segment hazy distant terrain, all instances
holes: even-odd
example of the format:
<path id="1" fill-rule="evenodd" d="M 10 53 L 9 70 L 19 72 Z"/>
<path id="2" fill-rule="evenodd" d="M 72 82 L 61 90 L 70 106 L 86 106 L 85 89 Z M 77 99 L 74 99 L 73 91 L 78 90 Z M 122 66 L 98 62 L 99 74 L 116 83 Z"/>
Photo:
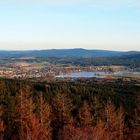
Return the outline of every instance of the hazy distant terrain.
<path id="1" fill-rule="evenodd" d="M 53 49 L 51 50 L 42 50 L 24 51 L 0 51 L 0 62 L 11 62 L 16 61 L 35 62 L 42 62 L 46 61 L 52 63 L 69 64 L 80 65 L 84 66 L 91 65 L 99 66 L 106 65 L 116 65 L 123 66 L 136 67 L 140 67 L 140 52 L 138 51 L 131 51 L 125 52 L 117 51 L 99 50 L 94 50 L 76 49 L 62 49 L 58 50 Z"/>
<path id="2" fill-rule="evenodd" d="M 54 78 L 56 74 L 57 75 L 61 73 L 69 73 L 83 71 L 99 71 L 114 72 L 123 71 L 140 72 L 140 52 L 135 51 L 123 52 L 116 51 L 98 50 L 73 49 L 63 49 L 59 50 L 48 50 L 20 51 L 0 51 L 0 77 L 15 78 L 19 78 L 18 77 L 26 79 L 27 77 L 30 78 L 36 78 L 40 77 L 45 78 L 51 77 Z"/>
<path id="3" fill-rule="evenodd" d="M 118 51 L 102 50 L 94 50 L 78 49 L 52 49 L 50 50 L 40 50 L 24 51 L 0 51 L 0 55 L 3 56 L 31 56 L 41 57 L 52 56 L 75 56 L 73 57 L 82 56 L 110 56 L 123 55 L 140 54 L 140 52 L 138 51 L 130 51 L 126 52 Z"/>

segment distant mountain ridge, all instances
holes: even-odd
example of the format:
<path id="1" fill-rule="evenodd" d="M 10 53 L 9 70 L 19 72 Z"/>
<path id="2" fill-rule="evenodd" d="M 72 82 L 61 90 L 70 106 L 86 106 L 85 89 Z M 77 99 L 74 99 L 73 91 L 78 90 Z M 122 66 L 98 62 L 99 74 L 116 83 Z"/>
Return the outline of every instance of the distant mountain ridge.
<path id="1" fill-rule="evenodd" d="M 125 55 L 136 54 L 140 54 L 140 51 L 125 51 L 127 52 L 118 51 L 102 50 L 88 50 L 80 48 L 76 49 L 58 49 L 42 50 L 38 50 L 16 51 L 0 51 L 0 55 L 3 56 L 31 56 L 39 57 L 56 56 L 70 56 L 74 57 L 83 56 L 108 56 Z"/>
<path id="2" fill-rule="evenodd" d="M 100 50 L 96 50 L 76 49 L 58 49 L 60 50 L 54 49 L 50 49 L 52 50 L 40 50 L 20 51 L 0 51 L 0 62 L 4 63 L 8 62 L 19 61 L 23 61 L 23 59 L 23 58 L 27 58 L 29 59 L 24 59 L 24 61 L 31 62 L 38 62 L 47 61 L 51 63 L 71 64 L 83 66 L 92 66 L 90 65 L 97 66 L 106 66 L 110 65 L 127 66 L 133 68 L 139 68 L 140 71 L 140 51 L 130 51 L 124 52 L 120 51 Z M 28 58 L 35 58 L 33 60 Z M 18 59 L 21 58 L 22 58 L 22 59 Z"/>

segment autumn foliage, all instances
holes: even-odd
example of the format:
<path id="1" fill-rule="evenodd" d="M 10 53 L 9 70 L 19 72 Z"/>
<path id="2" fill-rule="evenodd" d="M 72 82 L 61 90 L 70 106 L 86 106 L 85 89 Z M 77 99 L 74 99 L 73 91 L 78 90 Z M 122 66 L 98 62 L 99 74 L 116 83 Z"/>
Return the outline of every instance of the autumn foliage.
<path id="1" fill-rule="evenodd" d="M 84 99 L 76 106 L 75 102 L 68 93 L 67 95 L 63 90 L 58 89 L 57 93 L 52 95 L 51 98 L 46 98 L 44 94 L 45 92 L 40 90 L 39 86 L 37 92 L 33 91 L 33 87 L 31 85 L 27 85 L 21 86 L 17 90 L 15 86 L 15 89 L 16 93 L 12 92 L 10 94 L 10 89 L 6 89 L 6 85 L 0 85 L 2 90 L 0 112 L 0 140 L 129 140 L 134 139 L 138 140 L 140 137 L 140 108 L 138 104 L 135 109 L 134 113 L 133 118 L 130 118 L 123 105 L 121 103 L 118 107 L 111 99 L 105 99 L 104 102 L 101 101 L 95 96 L 92 97 L 93 100 Z"/>

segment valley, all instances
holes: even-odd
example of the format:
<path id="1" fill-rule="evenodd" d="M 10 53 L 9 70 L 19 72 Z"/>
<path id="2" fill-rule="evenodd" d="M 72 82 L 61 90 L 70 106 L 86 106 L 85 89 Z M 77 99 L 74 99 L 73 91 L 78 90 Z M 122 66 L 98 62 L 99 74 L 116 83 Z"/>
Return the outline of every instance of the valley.
<path id="1" fill-rule="evenodd" d="M 33 51 L 9 52 L 9 54 L 5 52 L 0 52 L 1 56 L 0 57 L 0 77 L 6 78 L 27 79 L 27 78 L 32 79 L 40 78 L 41 79 L 52 79 L 59 75 L 64 74 L 62 75 L 69 74 L 79 72 L 104 72 L 104 76 L 108 77 L 113 77 L 122 76 L 119 74 L 112 74 L 115 72 L 131 72 L 130 76 L 129 77 L 139 78 L 139 74 L 133 76 L 133 72 L 140 72 L 140 62 L 139 64 L 140 57 L 140 53 L 138 52 L 129 53 L 131 52 L 126 53 L 106 51 L 103 54 L 103 51 L 94 51 L 79 49 L 73 49 L 69 50 L 63 50 Z M 79 56 L 74 56 L 73 53 L 77 53 L 78 55 Z M 127 75 L 123 75 L 124 78 Z M 67 55 L 69 56 L 64 56 Z"/>

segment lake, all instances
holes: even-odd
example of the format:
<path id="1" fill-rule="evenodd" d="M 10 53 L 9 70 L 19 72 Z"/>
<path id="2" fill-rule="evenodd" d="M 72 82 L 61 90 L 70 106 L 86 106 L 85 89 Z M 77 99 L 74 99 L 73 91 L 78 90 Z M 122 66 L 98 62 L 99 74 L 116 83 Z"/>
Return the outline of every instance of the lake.
<path id="1" fill-rule="evenodd" d="M 101 76 L 104 74 L 108 74 L 105 72 L 74 72 L 76 73 L 64 74 L 57 75 L 54 77 L 59 78 L 93 78 L 91 77 L 100 78 L 105 78 L 108 76 Z"/>
<path id="2" fill-rule="evenodd" d="M 120 72 L 115 72 L 112 74 L 121 75 L 140 75 L 140 72 L 130 72 L 122 71 L 118 71 Z"/>
<path id="3" fill-rule="evenodd" d="M 109 76 L 104 76 L 104 74 L 109 74 L 111 73 L 108 72 L 89 72 L 83 71 L 85 72 L 76 72 L 68 74 L 64 74 L 56 75 L 55 78 L 93 78 L 91 77 L 96 78 L 106 78 Z M 140 75 L 140 72 L 126 72 L 122 71 L 124 72 L 120 71 L 122 72 L 116 72 L 112 73 L 111 74 L 118 75 L 130 75 L 128 74 L 135 75 Z"/>

